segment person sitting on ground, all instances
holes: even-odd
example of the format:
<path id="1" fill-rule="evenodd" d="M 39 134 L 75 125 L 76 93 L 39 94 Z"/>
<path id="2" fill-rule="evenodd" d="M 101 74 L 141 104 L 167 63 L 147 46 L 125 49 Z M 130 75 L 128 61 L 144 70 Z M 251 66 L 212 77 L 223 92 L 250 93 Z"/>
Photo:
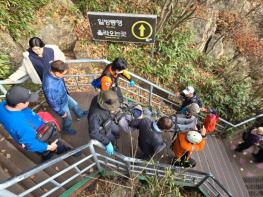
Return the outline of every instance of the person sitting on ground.
<path id="1" fill-rule="evenodd" d="M 60 60 L 65 61 L 65 57 L 62 51 L 55 45 L 45 45 L 45 44 L 40 38 L 36 37 L 32 37 L 29 41 L 29 49 L 27 49 L 27 51 L 23 53 L 23 58 L 21 66 L 17 69 L 17 71 L 10 76 L 7 80 L 16 81 L 28 75 L 34 84 L 41 84 L 42 79 L 44 74 L 50 70 L 50 63 L 55 60 Z"/>
<path id="2" fill-rule="evenodd" d="M 194 103 L 192 103 L 186 107 L 186 110 L 184 114 L 176 114 L 171 117 L 174 123 L 174 125 L 171 131 L 176 132 L 187 132 L 191 130 L 197 129 L 198 120 L 197 115 L 200 111 L 198 104 Z"/>
<path id="3" fill-rule="evenodd" d="M 43 76 L 43 80 L 42 87 L 47 102 L 52 109 L 63 119 L 62 128 L 64 134 L 72 135 L 76 134 L 76 132 L 72 127 L 71 129 L 72 123 L 72 119 L 70 111 L 72 109 L 76 115 L 78 120 L 87 115 L 87 111 L 82 111 L 79 105 L 69 94 L 63 77 L 64 77 L 68 70 L 68 64 L 67 64 L 60 60 L 57 60 L 51 63 L 51 71 L 47 73 Z"/>
<path id="4" fill-rule="evenodd" d="M 99 93 L 99 95 L 95 96 L 92 100 L 89 111 L 88 115 L 89 133 L 91 139 L 93 139 L 97 140 L 103 144 L 106 148 L 106 153 L 110 155 L 114 154 L 114 149 L 118 148 L 116 146 L 117 140 L 120 136 L 121 128 L 115 123 L 114 119 L 115 113 L 119 110 L 120 102 L 119 104 L 119 99 L 115 91 L 110 90 L 106 90 Z"/>
<path id="5" fill-rule="evenodd" d="M 121 76 L 125 77 L 126 79 L 130 81 L 130 85 L 131 87 L 135 86 L 135 82 L 134 82 L 126 69 L 127 69 L 127 63 L 124 59 L 120 58 L 116 58 L 112 63 L 108 64 L 104 70 L 103 71 L 100 77 L 96 79 L 92 82 L 92 84 L 94 88 L 98 88 L 103 91 L 107 90 L 112 89 L 117 92 L 121 102 L 123 101 L 123 97 L 119 87 L 118 86 L 118 78 Z"/>
<path id="6" fill-rule="evenodd" d="M 163 131 L 167 131 L 171 129 L 173 125 L 173 123 L 171 119 L 167 117 L 161 117 L 157 122 L 150 119 L 146 117 L 146 118 L 139 119 L 135 119 L 130 122 L 130 126 L 139 130 L 138 143 L 139 149 L 143 152 L 142 159 L 148 159 L 160 152 L 166 147 L 166 145 L 163 141 L 162 135 Z"/>
<path id="7" fill-rule="evenodd" d="M 53 153 L 61 154 L 63 152 L 71 150 L 57 140 L 55 140 L 49 144 L 47 142 L 43 142 L 38 139 L 37 134 L 38 129 L 42 127 L 45 123 L 40 117 L 29 108 L 28 109 L 29 102 L 35 102 L 39 99 L 37 93 L 33 93 L 29 90 L 19 86 L 14 86 L 6 93 L 6 100 L 0 103 L 0 122 L 12 137 L 16 143 L 17 143 L 27 150 L 27 151 L 34 152 L 42 156 L 42 160 L 44 161 L 50 158 Z"/>
<path id="8" fill-rule="evenodd" d="M 258 145 L 263 142 L 263 127 L 257 127 L 259 128 L 255 128 L 250 131 L 246 132 L 244 132 L 242 137 L 244 141 L 236 147 L 235 151 L 240 152 L 254 145 Z"/>
<path id="9" fill-rule="evenodd" d="M 178 97 L 182 100 L 182 103 L 178 111 L 178 113 L 185 113 L 186 109 L 186 107 L 193 103 L 195 103 L 199 105 L 201 111 L 205 111 L 205 108 L 202 108 L 202 104 L 201 100 L 197 94 L 196 94 L 195 90 L 192 86 L 188 86 L 180 93 L 178 92 L 176 93 Z"/>
<path id="10" fill-rule="evenodd" d="M 194 159 L 190 158 L 190 154 L 191 155 L 193 151 L 201 151 L 204 147 L 205 145 L 205 141 L 206 129 L 203 127 L 200 132 L 198 131 L 194 131 L 182 132 L 177 135 L 177 137 L 173 143 L 171 147 L 173 152 L 174 152 L 175 157 L 172 163 L 175 165 L 178 165 L 186 167 L 195 167 L 196 163 Z"/>

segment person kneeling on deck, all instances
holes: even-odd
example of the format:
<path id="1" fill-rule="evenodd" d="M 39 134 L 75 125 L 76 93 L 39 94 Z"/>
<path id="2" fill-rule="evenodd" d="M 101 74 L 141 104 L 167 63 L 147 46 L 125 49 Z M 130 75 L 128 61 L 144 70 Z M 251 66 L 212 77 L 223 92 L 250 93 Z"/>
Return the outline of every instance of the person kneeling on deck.
<path id="1" fill-rule="evenodd" d="M 28 109 L 29 102 L 35 102 L 39 99 L 37 93 L 32 93 L 31 91 L 19 86 L 14 86 L 6 93 L 6 100 L 0 103 L 0 122 L 12 137 L 16 143 L 20 144 L 24 148 L 29 151 L 37 153 L 42 156 L 42 160 L 44 161 L 50 158 L 55 153 L 60 154 L 71 149 L 64 145 L 57 139 L 51 139 L 54 141 L 47 140 L 50 142 L 44 142 L 42 138 L 38 135 L 41 133 L 42 128 L 46 126 L 46 123 L 35 113 L 29 108 Z M 57 131 L 52 130 L 52 133 Z"/>
<path id="2" fill-rule="evenodd" d="M 193 103 L 186 107 L 186 109 L 185 114 L 176 114 L 171 117 L 174 123 L 174 125 L 171 131 L 176 132 L 188 132 L 188 131 L 196 129 L 198 122 L 197 115 L 200 111 L 198 104 L 194 103 Z"/>
<path id="3" fill-rule="evenodd" d="M 166 145 L 163 141 L 162 136 L 163 131 L 167 131 L 171 129 L 173 125 L 173 123 L 171 119 L 167 117 L 161 117 L 157 122 L 153 121 L 149 118 L 135 119 L 130 122 L 130 126 L 139 130 L 138 143 L 139 147 L 143 153 L 142 158 L 143 159 L 148 159 L 160 152 L 166 147 Z"/>
<path id="4" fill-rule="evenodd" d="M 68 69 L 68 65 L 62 61 L 58 60 L 51 63 L 51 71 L 47 73 L 43 76 L 43 81 L 42 86 L 45 97 L 49 105 L 63 120 L 62 127 L 63 133 L 68 135 L 72 135 L 76 134 L 76 131 L 72 128 L 71 127 L 72 123 L 72 119 L 70 111 L 70 109 L 72 109 L 76 115 L 78 120 L 87 115 L 87 111 L 82 111 L 79 105 L 69 94 L 63 77 L 67 73 Z"/>
<path id="5" fill-rule="evenodd" d="M 114 91 L 116 91 L 119 98 L 119 100 L 122 104 L 123 100 L 123 96 L 119 87 L 118 86 L 118 78 L 121 76 L 125 77 L 126 79 L 130 81 L 130 85 L 131 87 L 135 86 L 135 82 L 134 82 L 126 69 L 127 69 L 127 63 L 124 59 L 120 58 L 116 58 L 112 63 L 106 66 L 101 75 L 99 78 L 93 80 L 92 83 L 93 87 L 101 90 L 104 91 L 111 89 Z"/>
<path id="6" fill-rule="evenodd" d="M 115 113 L 119 110 L 120 102 L 119 104 L 119 99 L 116 93 L 117 92 L 115 92 L 111 90 L 106 90 L 108 91 L 103 91 L 98 94 L 100 95 L 95 96 L 92 101 L 90 107 L 88 115 L 89 133 L 90 137 L 99 141 L 105 145 L 107 154 L 112 155 L 114 152 L 114 146 L 116 142 L 117 138 L 119 138 L 121 130 L 121 129 L 114 121 Z"/>
<path id="7" fill-rule="evenodd" d="M 189 131 L 186 133 L 183 132 L 178 134 L 177 138 L 175 140 L 172 144 L 171 148 L 174 153 L 175 157 L 173 162 L 172 160 L 172 165 L 177 165 L 185 167 L 196 167 L 196 161 L 189 157 L 193 151 L 199 151 L 203 149 L 205 145 L 205 139 L 206 129 L 203 127 L 200 132 L 198 131 Z"/>

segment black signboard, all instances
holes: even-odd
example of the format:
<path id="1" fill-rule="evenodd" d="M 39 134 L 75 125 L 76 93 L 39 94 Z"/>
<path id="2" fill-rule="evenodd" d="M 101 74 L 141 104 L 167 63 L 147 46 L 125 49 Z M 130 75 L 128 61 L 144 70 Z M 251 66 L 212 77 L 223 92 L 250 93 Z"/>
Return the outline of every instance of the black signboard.
<path id="1" fill-rule="evenodd" d="M 124 42 L 147 43 L 155 43 L 155 38 L 156 28 L 157 16 L 155 15 L 128 14 L 113 13 L 88 12 L 88 17 L 93 37 L 96 40 L 101 40 L 117 42 Z"/>

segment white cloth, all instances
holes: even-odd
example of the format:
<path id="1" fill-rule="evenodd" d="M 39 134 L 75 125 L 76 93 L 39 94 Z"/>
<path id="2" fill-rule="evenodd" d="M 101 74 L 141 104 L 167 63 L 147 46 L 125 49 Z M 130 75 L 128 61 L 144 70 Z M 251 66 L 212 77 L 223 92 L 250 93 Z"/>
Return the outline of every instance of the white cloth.
<path id="1" fill-rule="evenodd" d="M 29 58 L 29 52 L 27 51 L 23 53 L 23 59 L 21 65 L 16 71 L 16 72 L 11 75 L 7 80 L 13 82 L 25 77 L 28 75 L 34 84 L 42 84 L 37 72 L 36 71 Z M 44 47 L 51 48 L 54 50 L 54 60 L 60 60 L 64 62 L 65 61 L 65 57 L 63 53 L 59 48 L 58 46 L 54 45 L 44 45 L 46 46 Z"/>

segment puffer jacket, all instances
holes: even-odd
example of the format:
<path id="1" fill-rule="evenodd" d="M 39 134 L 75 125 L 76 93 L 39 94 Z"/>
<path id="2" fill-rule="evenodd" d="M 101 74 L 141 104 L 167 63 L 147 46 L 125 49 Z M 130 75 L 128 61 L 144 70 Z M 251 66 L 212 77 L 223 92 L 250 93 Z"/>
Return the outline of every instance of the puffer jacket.
<path id="1" fill-rule="evenodd" d="M 63 116 L 65 112 L 63 109 L 68 103 L 68 92 L 63 78 L 58 78 L 54 76 L 49 72 L 44 75 L 43 78 L 42 88 L 46 99 L 49 105 L 59 116 Z"/>
<path id="2" fill-rule="evenodd" d="M 90 107 L 88 115 L 89 131 L 90 137 L 99 141 L 105 145 L 109 144 L 111 142 L 110 139 L 108 139 L 105 133 L 102 132 L 105 132 L 102 128 L 103 128 L 103 124 L 107 122 L 105 121 L 109 121 L 109 123 L 107 127 L 107 131 L 106 132 L 111 132 L 112 125 L 113 123 L 110 111 L 108 110 L 102 109 L 97 102 L 98 96 L 95 96 L 92 101 Z"/>
<path id="3" fill-rule="evenodd" d="M 186 107 L 193 103 L 194 103 L 198 104 L 201 109 L 202 107 L 202 103 L 200 98 L 195 92 L 193 96 L 193 97 L 190 98 L 185 96 L 184 93 L 181 93 L 181 97 L 183 100 L 182 104 L 179 110 L 180 111 L 184 109 Z"/>
<path id="4" fill-rule="evenodd" d="M 33 83 L 37 84 L 41 84 L 42 83 L 40 78 L 31 61 L 30 60 L 28 51 L 27 51 L 23 53 L 23 59 L 21 65 L 16 71 L 16 72 L 11 75 L 7 80 L 8 81 L 12 81 L 10 82 L 16 81 L 24 77 L 29 76 Z M 59 48 L 58 46 L 54 45 L 45 45 L 45 47 L 50 48 L 54 50 L 54 61 L 57 60 L 65 61 L 65 57 L 63 53 Z"/>
<path id="5" fill-rule="evenodd" d="M 152 126 L 153 123 L 151 119 L 147 118 L 142 118 L 144 119 L 135 119 L 131 121 L 129 125 L 139 130 L 138 144 L 140 148 L 145 154 L 152 155 L 161 147 L 165 144 L 164 143 L 162 137 L 162 133 L 160 132 L 156 132 Z"/>
<path id="6" fill-rule="evenodd" d="M 203 149 L 206 141 L 204 137 L 201 142 L 198 144 L 193 144 L 189 142 L 188 141 L 186 137 L 187 133 L 179 133 L 175 141 L 172 146 L 172 149 L 174 153 L 176 158 L 179 159 L 185 154 L 188 153 L 186 159 L 189 160 L 190 156 L 193 151 L 199 151 Z"/>

